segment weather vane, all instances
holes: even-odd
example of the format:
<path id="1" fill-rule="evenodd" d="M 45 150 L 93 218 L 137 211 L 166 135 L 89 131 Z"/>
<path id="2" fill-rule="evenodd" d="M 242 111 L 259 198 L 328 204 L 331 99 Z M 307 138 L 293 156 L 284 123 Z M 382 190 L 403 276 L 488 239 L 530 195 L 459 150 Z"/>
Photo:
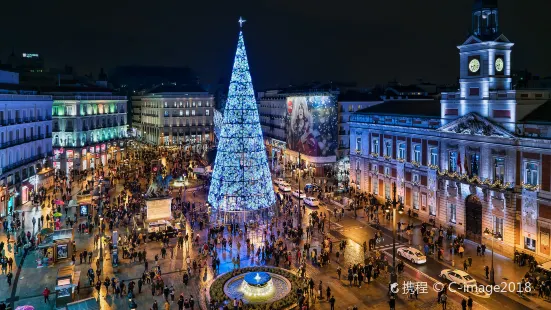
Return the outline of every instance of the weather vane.
<path id="1" fill-rule="evenodd" d="M 245 20 L 241 17 L 240 16 L 238 23 L 240 24 L 240 28 L 242 28 L 243 23 L 247 21 Z"/>

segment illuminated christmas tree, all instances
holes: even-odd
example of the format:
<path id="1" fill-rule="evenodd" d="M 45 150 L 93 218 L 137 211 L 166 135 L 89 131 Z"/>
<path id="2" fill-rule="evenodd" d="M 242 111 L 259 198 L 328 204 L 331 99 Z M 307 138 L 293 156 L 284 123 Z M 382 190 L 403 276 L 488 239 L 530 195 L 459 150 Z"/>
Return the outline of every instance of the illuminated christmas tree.
<path id="1" fill-rule="evenodd" d="M 235 215 L 244 220 L 248 218 L 247 212 L 267 209 L 275 204 L 275 197 L 265 149 L 253 87 L 242 33 L 240 30 L 227 101 L 225 107 L 213 173 L 208 197 L 208 201 L 219 216 L 228 220 L 228 215 Z M 245 20 L 239 19 L 241 25 Z"/>

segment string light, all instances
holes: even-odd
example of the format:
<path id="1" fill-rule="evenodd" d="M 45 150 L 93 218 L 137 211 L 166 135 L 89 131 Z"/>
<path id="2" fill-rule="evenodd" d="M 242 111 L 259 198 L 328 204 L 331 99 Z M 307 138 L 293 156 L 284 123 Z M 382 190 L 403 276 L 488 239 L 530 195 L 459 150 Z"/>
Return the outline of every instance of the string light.
<path id="1" fill-rule="evenodd" d="M 265 209 L 275 204 L 275 196 L 268 164 L 251 77 L 242 32 L 240 32 L 229 89 L 227 101 L 225 106 L 218 147 L 211 184 L 209 191 L 208 200 L 214 211 L 249 211 Z"/>

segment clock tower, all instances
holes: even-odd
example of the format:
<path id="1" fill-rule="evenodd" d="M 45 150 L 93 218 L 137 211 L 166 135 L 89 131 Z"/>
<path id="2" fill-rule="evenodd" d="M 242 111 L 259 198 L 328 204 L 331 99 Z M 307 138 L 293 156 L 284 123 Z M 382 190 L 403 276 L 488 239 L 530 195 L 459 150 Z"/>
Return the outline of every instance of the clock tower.
<path id="1" fill-rule="evenodd" d="M 512 89 L 510 58 L 513 45 L 500 31 L 498 18 L 499 14 L 497 0 L 474 0 L 472 12 L 472 24 L 471 35 L 462 45 L 458 46 L 460 58 L 460 77 L 459 81 L 460 87 L 459 92 L 453 93 L 442 93 L 442 117 L 445 123 L 462 116 L 473 112 L 500 124 L 510 131 L 514 132 L 516 117 L 516 106 L 515 93 Z"/>

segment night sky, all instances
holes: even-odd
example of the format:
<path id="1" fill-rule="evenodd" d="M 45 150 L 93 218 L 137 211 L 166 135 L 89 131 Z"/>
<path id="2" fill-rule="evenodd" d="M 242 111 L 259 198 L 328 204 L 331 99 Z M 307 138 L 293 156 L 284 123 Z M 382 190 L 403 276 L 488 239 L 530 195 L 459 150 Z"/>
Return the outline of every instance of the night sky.
<path id="1" fill-rule="evenodd" d="M 66 64 L 73 65 L 77 73 L 97 72 L 101 66 L 110 69 L 118 65 L 144 65 L 189 66 L 197 71 L 203 83 L 215 83 L 221 78 L 229 79 L 239 28 L 237 21 L 241 14 L 247 21 L 244 26 L 245 40 L 255 88 L 259 88 L 313 81 L 334 81 L 357 82 L 361 85 L 383 84 L 395 78 L 404 83 L 415 82 L 418 78 L 437 83 L 455 83 L 459 71 L 457 46 L 463 42 L 470 27 L 470 17 L 473 0 L 427 0 L 420 1 L 404 0 L 382 1 L 364 0 L 301 0 L 191 1 L 99 0 L 87 2 L 62 0 L 50 1 L 29 0 L 25 1 L 4 1 L 0 21 L 1 36 L 0 53 L 3 64 L 14 47 L 16 53 L 29 52 L 43 54 L 47 67 L 61 67 Z M 551 44 L 548 39 L 551 27 L 548 17 L 551 10 L 551 0 L 499 0 L 501 31 L 516 45 L 513 49 L 513 69 L 527 69 L 538 76 L 551 75 Z"/>

